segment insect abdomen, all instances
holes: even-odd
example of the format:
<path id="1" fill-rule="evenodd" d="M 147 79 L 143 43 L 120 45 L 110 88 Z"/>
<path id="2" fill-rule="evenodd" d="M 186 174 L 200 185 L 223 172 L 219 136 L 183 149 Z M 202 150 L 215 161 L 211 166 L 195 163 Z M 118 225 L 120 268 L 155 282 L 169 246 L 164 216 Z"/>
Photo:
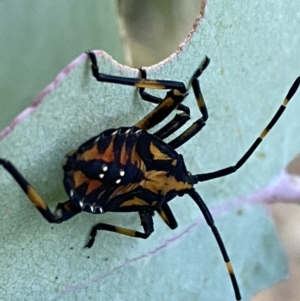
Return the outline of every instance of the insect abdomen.
<path id="1" fill-rule="evenodd" d="M 81 145 L 78 150 L 67 155 L 66 165 L 64 165 L 65 175 L 64 181 L 66 190 L 73 201 L 78 204 L 95 204 L 95 206 L 108 200 L 113 196 L 128 192 L 128 184 L 131 190 L 135 188 L 141 180 L 143 173 L 144 166 L 142 161 L 137 155 L 135 149 L 137 139 L 142 131 L 134 127 L 129 128 L 121 128 L 108 130 L 93 138 Z"/>

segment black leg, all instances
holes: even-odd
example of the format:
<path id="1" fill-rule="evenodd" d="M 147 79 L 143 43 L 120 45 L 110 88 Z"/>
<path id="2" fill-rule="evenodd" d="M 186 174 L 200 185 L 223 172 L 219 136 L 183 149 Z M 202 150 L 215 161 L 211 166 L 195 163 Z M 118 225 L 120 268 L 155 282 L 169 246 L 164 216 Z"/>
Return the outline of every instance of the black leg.
<path id="1" fill-rule="evenodd" d="M 197 192 L 193 189 L 190 190 L 186 192 L 189 194 L 192 199 L 193 199 L 200 209 L 207 223 L 211 229 L 216 240 L 223 257 L 224 260 L 226 264 L 227 270 L 231 279 L 236 299 L 237 300 L 241 300 L 241 297 L 238 284 L 235 276 L 233 268 L 231 264 L 230 260 L 223 242 L 218 230 L 215 224 L 212 216 L 209 210 L 203 200 Z"/>
<path id="2" fill-rule="evenodd" d="M 182 145 L 190 139 L 195 135 L 200 132 L 200 131 L 205 125 L 206 120 L 207 121 L 208 117 L 208 113 L 204 100 L 200 87 L 199 81 L 198 79 L 202 73 L 207 67 L 210 61 L 206 56 L 206 58 L 198 69 L 196 70 L 191 79 L 191 83 L 195 97 L 197 101 L 198 107 L 201 113 L 202 117 L 195 122 L 179 136 L 168 143 L 174 149 L 175 149 Z"/>
<path id="3" fill-rule="evenodd" d="M 151 80 L 147 79 L 145 70 L 141 69 L 141 78 L 129 78 L 107 75 L 108 74 L 99 73 L 96 56 L 93 52 L 87 52 L 88 55 L 92 63 L 91 67 L 93 76 L 99 81 L 134 86 L 140 88 L 139 91 L 142 99 L 155 103 L 159 105 L 141 120 L 134 125 L 137 127 L 147 130 L 155 126 L 167 117 L 173 110 L 178 109 L 189 115 L 189 109 L 181 104 L 181 103 L 187 95 L 187 90 L 185 86 L 182 82 L 161 80 Z M 209 64 L 209 59 L 206 57 L 200 67 L 196 70 L 191 79 L 191 83 L 202 117 L 192 125 L 178 137 L 169 143 L 174 149 L 185 143 L 188 140 L 200 131 L 208 118 L 208 113 L 201 91 L 198 78 Z M 187 116 L 177 116 L 162 129 L 156 135 L 162 139 L 170 135 L 184 124 L 187 120 Z M 149 94 L 144 91 L 145 88 L 156 89 L 171 89 L 163 100 Z"/>
<path id="4" fill-rule="evenodd" d="M 189 120 L 190 120 L 190 111 L 189 107 L 182 105 L 184 104 L 179 104 L 178 108 L 176 109 L 183 112 L 179 114 L 176 114 L 174 118 L 164 126 L 160 129 L 153 134 L 163 140 L 164 139 L 171 135 L 181 127 Z M 163 100 L 162 98 L 156 97 L 145 92 L 145 88 L 140 88 L 139 91 L 140 95 L 143 100 L 158 104 L 160 104 Z M 147 76 L 146 70 L 140 68 L 141 76 L 141 78 L 146 78 Z"/>
<path id="5" fill-rule="evenodd" d="M 190 116 L 183 112 L 184 113 L 176 114 L 174 118 L 164 126 L 153 134 L 163 140 L 172 134 L 180 128 L 189 120 L 190 120 Z"/>
<path id="6" fill-rule="evenodd" d="M 33 188 L 25 179 L 15 167 L 10 162 L 0 158 L 0 163 L 13 177 L 25 193 L 32 203 L 40 212 L 47 221 L 51 223 L 60 223 L 72 217 L 82 211 L 80 209 L 72 205 L 70 201 L 63 203 L 59 203 L 54 213 L 52 213 L 47 205 L 44 201 Z"/>
<path id="7" fill-rule="evenodd" d="M 92 52 L 87 52 L 88 55 L 92 63 L 91 67 L 93 76 L 95 77 L 97 81 L 104 82 L 134 86 L 141 89 L 140 93 L 143 99 L 147 100 L 152 102 L 159 103 L 157 107 L 148 114 L 141 120 L 135 124 L 135 126 L 145 130 L 147 130 L 153 127 L 163 120 L 175 109 L 179 108 L 183 111 L 188 111 L 187 107 L 183 106 L 179 107 L 181 103 L 187 95 L 187 91 L 184 83 L 175 81 L 157 80 L 152 80 L 144 78 L 129 78 L 107 75 L 108 74 L 99 73 L 99 71 L 95 54 Z M 150 95 L 144 92 L 144 88 L 157 89 L 171 89 L 163 100 Z M 142 77 L 146 75 L 142 73 Z"/>
<path id="8" fill-rule="evenodd" d="M 159 104 L 164 100 L 161 98 L 157 97 L 145 92 L 145 88 L 140 88 L 139 91 L 139 93 L 142 99 L 149 102 L 157 104 Z M 177 108 L 177 110 L 184 112 L 186 115 L 190 116 L 190 109 L 186 106 L 182 104 L 179 104 Z M 147 74 L 145 69 L 139 68 L 140 74 L 142 79 L 146 79 L 147 78 Z"/>
<path id="9" fill-rule="evenodd" d="M 247 161 L 261 142 L 269 132 L 278 120 L 284 111 L 288 103 L 293 96 L 297 90 L 300 84 L 300 76 L 294 82 L 286 96 L 282 104 L 277 111 L 269 123 L 259 136 L 250 147 L 242 157 L 235 165 L 224 168 L 213 172 L 195 175 L 200 182 L 207 181 L 216 178 L 225 176 L 235 172 Z"/>
<path id="10" fill-rule="evenodd" d="M 100 223 L 94 226 L 91 231 L 90 235 L 91 237 L 89 241 L 85 247 L 91 248 L 93 246 L 95 239 L 98 230 L 102 230 L 114 232 L 133 237 L 143 238 L 144 239 L 148 238 L 153 231 L 154 231 L 153 222 L 152 216 L 150 211 L 141 211 L 139 213 L 141 221 L 141 225 L 142 225 L 144 229 L 144 233 L 130 229 L 125 228 L 112 225 L 108 224 Z"/>
<path id="11" fill-rule="evenodd" d="M 190 118 L 190 111 L 188 107 L 181 104 L 180 103 L 176 109 L 180 111 L 182 111 L 182 113 L 178 114 L 169 122 L 163 127 L 159 130 L 153 134 L 161 139 L 165 139 L 172 134 L 179 128 L 185 124 Z M 158 97 L 156 97 L 145 92 L 145 88 L 140 88 L 139 91 L 140 95 L 143 100 L 148 101 L 152 103 L 160 104 L 165 100 Z M 146 79 L 146 70 L 140 68 L 141 78 Z M 169 113 L 171 113 L 174 109 L 173 107 L 169 107 Z"/>
<path id="12" fill-rule="evenodd" d="M 207 110 L 201 91 L 198 78 L 207 67 L 209 63 L 207 56 L 198 69 L 196 70 L 191 79 L 191 83 L 193 90 L 194 94 L 196 98 L 199 109 L 202 115 L 202 117 L 194 123 L 185 131 L 178 137 L 170 142 L 169 145 L 174 149 L 185 143 L 188 140 L 200 131 L 205 124 L 205 122 L 208 118 L 208 114 Z M 182 91 L 174 89 L 167 93 L 167 95 L 163 101 L 151 112 L 135 125 L 144 129 L 148 129 L 154 126 L 166 118 L 173 110 L 177 108 L 179 104 L 183 101 L 187 94 L 187 90 L 181 94 L 177 93 Z M 181 125 L 174 121 L 175 117 L 172 121 L 167 124 L 163 132 L 157 135 L 163 137 L 167 137 L 185 123 L 182 123 Z M 181 99 L 178 99 L 180 95 Z"/>
<path id="13" fill-rule="evenodd" d="M 161 80 L 153 80 L 141 78 L 134 78 L 114 76 L 105 74 L 99 72 L 96 56 L 93 52 L 87 52 L 92 64 L 91 67 L 92 73 L 96 80 L 100 82 L 106 82 L 124 85 L 134 86 L 138 88 L 162 89 L 174 89 L 180 91 L 182 94 L 186 92 L 186 88 L 184 83 L 175 81 Z"/>
<path id="14" fill-rule="evenodd" d="M 187 129 L 181 134 L 179 136 L 168 143 L 173 149 L 175 149 L 179 147 L 185 143 L 195 135 L 200 132 L 203 127 L 205 126 L 205 122 L 200 118 L 195 122 Z"/>
<path id="15" fill-rule="evenodd" d="M 158 212 L 160 216 L 167 225 L 173 230 L 178 226 L 177 222 L 170 208 L 167 203 L 165 203 L 156 211 Z"/>

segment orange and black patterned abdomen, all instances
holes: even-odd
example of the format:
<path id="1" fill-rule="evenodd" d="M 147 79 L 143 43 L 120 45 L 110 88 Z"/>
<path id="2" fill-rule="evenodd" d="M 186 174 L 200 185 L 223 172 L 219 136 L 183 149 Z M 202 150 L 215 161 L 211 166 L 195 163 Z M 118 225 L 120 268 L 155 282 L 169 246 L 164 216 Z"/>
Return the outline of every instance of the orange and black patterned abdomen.
<path id="1" fill-rule="evenodd" d="M 160 206 L 160 202 L 165 202 L 175 197 L 178 191 L 191 188 L 191 185 L 185 182 L 187 174 L 182 158 L 164 142 L 143 130 L 135 127 L 108 130 L 82 144 L 77 150 L 68 154 L 64 165 L 65 175 L 64 182 L 65 188 L 73 204 L 85 211 L 95 213 L 103 213 L 107 211 L 138 211 L 145 207 L 154 209 Z"/>

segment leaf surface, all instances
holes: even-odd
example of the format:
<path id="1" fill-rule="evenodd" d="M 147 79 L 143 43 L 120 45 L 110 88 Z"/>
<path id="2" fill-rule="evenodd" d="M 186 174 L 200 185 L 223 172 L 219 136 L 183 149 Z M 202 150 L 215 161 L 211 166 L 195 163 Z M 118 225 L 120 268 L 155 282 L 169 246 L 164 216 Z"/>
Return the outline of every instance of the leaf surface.
<path id="1" fill-rule="evenodd" d="M 13 298 L 34 299 L 55 300 L 91 299 L 96 300 L 234 300 L 231 284 L 215 242 L 198 209 L 187 197 L 174 199 L 170 204 L 180 226 L 172 232 L 155 216 L 155 233 L 145 241 L 103 232 L 98 234 L 94 247 L 89 250 L 82 248 L 88 238 L 89 229 L 98 221 L 135 228 L 139 226 L 138 214 L 106 214 L 102 216 L 81 214 L 60 225 L 49 225 L 41 218 L 9 175 L 0 168 L 2 214 L 0 235 L 4 246 L 0 249 L 3 295 L 8 300 Z M 201 87 L 210 113 L 206 128 L 178 150 L 184 155 L 187 167 L 194 173 L 213 171 L 235 163 L 243 154 L 266 125 L 282 101 L 289 87 L 300 71 L 296 44 L 300 45 L 299 38 L 292 35 L 297 23 L 293 17 L 294 11 L 288 4 L 268 2 L 268 10 L 275 19 L 269 25 L 265 15 L 256 14 L 267 9 L 265 2 L 259 2 L 248 12 L 241 2 L 226 6 L 208 2 L 205 15 L 178 52 L 159 64 L 147 69 L 149 78 L 180 80 L 186 84 L 206 53 L 211 59 L 211 64 L 201 78 Z M 1 134 L 0 155 L 14 163 L 52 208 L 67 198 L 63 190 L 61 162 L 64 154 L 105 129 L 132 125 L 154 107 L 140 100 L 137 91 L 131 87 L 98 83 L 91 77 L 88 59 L 84 53 L 63 70 L 30 107 Z M 298 117 L 300 107 L 299 92 L 279 122 L 253 156 L 237 174 L 196 186 L 214 215 L 237 275 L 243 297 L 246 301 L 259 290 L 284 278 L 287 273 L 287 261 L 266 208 L 248 197 L 262 190 L 261 201 L 269 195 L 261 189 L 271 184 L 289 162 L 298 153 L 300 143 Z M 101 72 L 122 76 L 138 77 L 138 71 L 118 64 L 103 52 L 97 52 Z M 191 108 L 193 120 L 200 117 L 192 92 L 185 103 Z M 277 6 L 291 17 L 288 24 L 281 19 Z M 249 41 L 260 46 L 249 47 Z"/>

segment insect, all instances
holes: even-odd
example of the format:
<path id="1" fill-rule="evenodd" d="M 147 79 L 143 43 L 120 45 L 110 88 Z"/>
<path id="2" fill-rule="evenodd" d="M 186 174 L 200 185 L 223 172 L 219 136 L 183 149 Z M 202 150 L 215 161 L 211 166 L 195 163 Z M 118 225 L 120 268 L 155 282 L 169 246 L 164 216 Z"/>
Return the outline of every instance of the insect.
<path id="1" fill-rule="evenodd" d="M 90 240 L 85 247 L 92 248 L 98 229 L 146 239 L 154 231 L 152 215 L 157 212 L 166 224 L 172 229 L 177 228 L 177 222 L 167 202 L 178 196 L 189 195 L 199 207 L 217 242 L 228 270 L 235 294 L 236 300 L 242 300 L 235 275 L 223 242 L 209 210 L 199 194 L 194 188 L 195 184 L 231 174 L 240 168 L 248 159 L 282 114 L 286 106 L 300 85 L 300 76 L 296 79 L 280 107 L 265 129 L 236 164 L 213 172 L 192 175 L 186 168 L 183 157 L 175 150 L 197 134 L 204 127 L 208 117 L 208 112 L 202 95 L 198 78 L 210 63 L 207 56 L 192 76 L 190 82 L 197 102 L 201 117 L 174 139 L 167 143 L 162 141 L 181 128 L 190 118 L 190 111 L 188 107 L 182 104 L 188 90 L 182 82 L 163 80 L 153 80 L 147 79 L 146 70 L 140 69 L 141 78 L 128 78 L 108 75 L 99 72 L 96 56 L 93 52 L 87 52 L 91 65 L 92 75 L 98 81 L 133 86 L 139 88 L 139 94 L 143 100 L 158 104 L 152 111 L 133 126 L 107 130 L 83 143 L 78 149 L 67 154 L 63 165 L 64 173 L 64 184 L 69 200 L 64 203 L 59 203 L 53 214 L 44 201 L 13 165 L 8 161 L 0 158 L 0 163 L 14 178 L 34 205 L 48 222 L 53 223 L 63 222 L 82 212 L 97 214 L 103 214 L 107 212 L 138 212 L 144 232 L 137 231 L 108 224 L 100 223 L 94 226 L 90 233 Z M 147 131 L 161 122 L 174 110 L 180 111 L 168 122 L 152 135 Z M 165 98 L 161 99 L 145 92 L 145 88 L 156 89 L 168 89 Z"/>

